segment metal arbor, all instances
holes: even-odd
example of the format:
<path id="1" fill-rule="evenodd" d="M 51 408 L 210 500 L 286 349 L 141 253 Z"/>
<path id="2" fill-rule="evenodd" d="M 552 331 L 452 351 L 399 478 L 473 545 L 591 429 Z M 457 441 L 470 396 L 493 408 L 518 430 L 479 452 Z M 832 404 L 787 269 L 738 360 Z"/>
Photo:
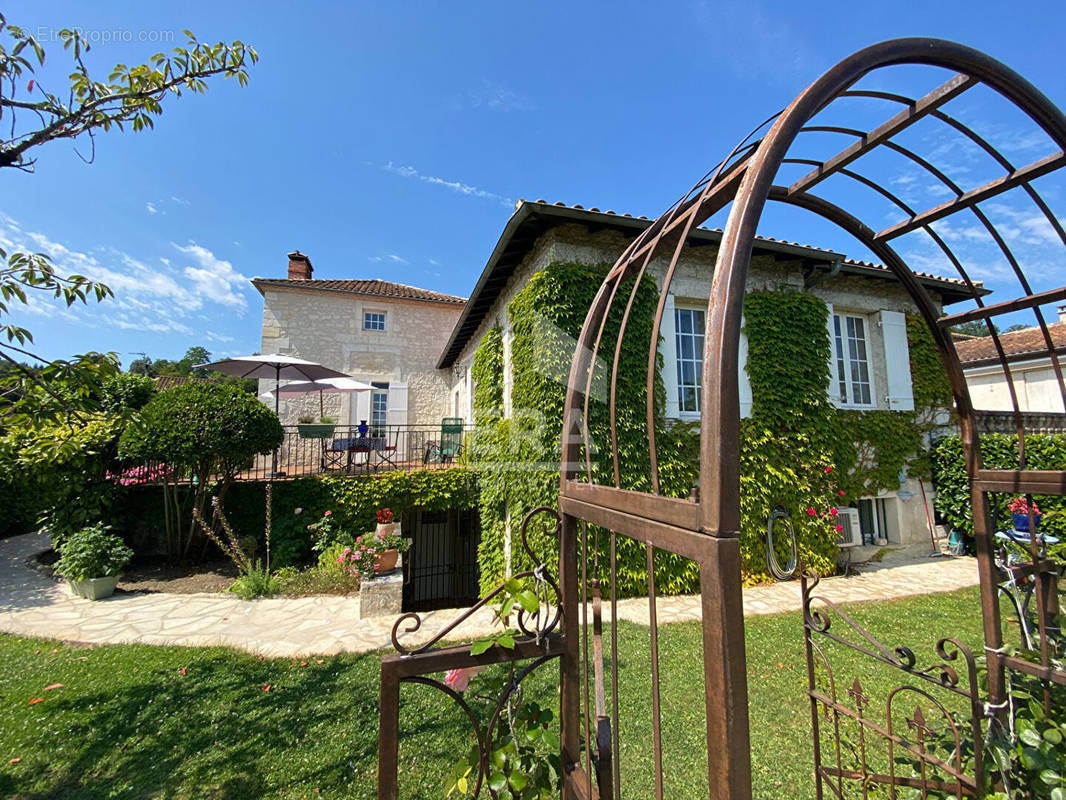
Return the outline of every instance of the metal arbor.
<path id="1" fill-rule="evenodd" d="M 1066 117 L 1021 76 L 986 55 L 952 42 L 904 38 L 874 45 L 841 61 L 752 134 L 628 247 L 609 272 L 586 317 L 570 369 L 564 411 L 558 509 L 533 508 L 522 523 L 521 544 L 537 567 L 527 574 L 559 602 L 549 613 L 518 620 L 521 633 L 512 652 L 496 648 L 472 656 L 469 646 L 434 648 L 463 618 L 424 644 L 408 649 L 396 637 L 422 625 L 417 613 L 399 618 L 394 629 L 395 654 L 382 658 L 378 797 L 396 798 L 400 684 L 423 684 L 449 695 L 469 718 L 477 741 L 476 789 L 498 796 L 486 782 L 494 729 L 507 702 L 531 671 L 559 658 L 563 798 L 620 798 L 619 664 L 614 591 L 618 539 L 642 543 L 646 553 L 651 672 L 652 797 L 692 797 L 692 787 L 665 786 L 655 575 L 655 551 L 679 554 L 699 565 L 708 796 L 714 800 L 748 800 L 752 792 L 739 538 L 740 523 L 738 362 L 744 292 L 757 224 L 768 199 L 816 213 L 855 237 L 880 259 L 910 295 L 932 334 L 951 384 L 969 473 L 980 577 L 990 712 L 1006 714 L 1005 691 L 1012 674 L 1026 675 L 1043 687 L 1045 707 L 1053 684 L 1066 685 L 1058 611 L 1057 569 L 1036 535 L 1029 539 L 1027 556 L 1009 567 L 1009 579 L 1034 581 L 1036 621 L 1018 648 L 1007 647 L 998 594 L 1002 578 L 994 559 L 992 499 L 998 494 L 1066 495 L 1066 471 L 1033 470 L 1027 466 L 1026 429 L 1006 350 L 992 323 L 1000 315 L 1032 311 L 1064 404 L 1066 393 L 1056 342 L 1040 307 L 1066 301 L 1066 286 L 1047 289 L 1048 275 L 1027 276 L 1004 225 L 994 225 L 987 202 L 1011 194 L 1027 203 L 1061 256 L 1066 253 L 1066 232 L 1035 184 L 1066 165 Z M 835 608 L 814 608 L 816 578 L 802 587 L 818 797 L 828 785 L 837 797 L 867 796 L 870 783 L 901 787 L 961 797 L 981 795 L 982 784 L 959 759 L 948 764 L 927 747 L 933 724 L 920 708 L 901 726 L 892 727 L 893 702 L 908 692 L 929 698 L 935 684 L 969 703 L 977 749 L 985 710 L 978 699 L 975 660 L 963 645 L 947 637 L 936 643 L 937 662 L 923 669 L 909 648 L 886 648 L 843 614 L 845 635 L 829 629 Z M 699 491 L 685 501 L 661 492 L 656 433 L 657 338 L 682 250 L 693 228 L 732 203 L 711 279 L 703 360 Z M 664 266 L 647 356 L 646 409 L 650 492 L 623 487 L 618 441 L 619 355 L 633 321 L 638 285 Z M 949 328 L 973 320 L 986 322 L 1010 393 L 1018 445 L 1015 464 L 986 468 L 979 447 L 978 423 Z M 887 725 L 870 721 L 871 700 L 857 680 L 848 690 L 821 692 L 815 685 L 812 653 L 823 634 L 907 674 L 909 684 L 889 693 Z M 943 110 L 950 101 L 983 85 L 1007 100 L 1040 132 L 1050 153 L 1018 167 L 980 132 Z M 923 118 L 959 135 L 988 156 L 1000 174 L 988 183 L 964 189 L 931 152 L 919 152 L 896 138 Z M 934 224 L 971 218 L 998 250 L 1016 287 L 1011 297 L 987 305 L 965 262 Z M 428 676 L 446 669 L 528 660 L 484 726 L 458 693 Z M 893 241 L 912 233 L 924 234 L 942 256 L 938 272 L 953 268 L 972 298 L 972 309 L 944 316 Z M 874 151 L 900 155 L 951 199 L 918 212 L 865 169 Z M 872 189 L 901 212 L 902 220 L 880 230 L 814 190 L 833 175 Z M 854 87 L 867 73 L 915 64 L 950 70 L 952 77 L 920 98 Z M 848 98 L 880 101 L 898 112 L 873 129 L 812 124 L 813 117 Z M 863 754 L 857 770 L 841 763 L 838 735 L 835 766 L 822 763 L 817 725 L 823 711 L 834 735 L 842 718 L 858 727 Z M 606 383 L 609 442 L 598 452 L 610 455 L 613 482 L 595 484 L 589 406 Z M 889 755 L 905 751 L 919 763 L 915 775 L 880 774 L 866 761 L 866 743 L 877 736 L 888 742 Z M 801 134 L 821 131 L 848 136 L 855 140 L 831 157 L 812 159 L 793 152 Z M 528 545 L 526 529 L 538 520 L 560 540 L 558 581 Z M 608 532 L 609 563 L 603 570 L 589 554 L 589 527 Z M 598 590 L 606 573 L 612 622 L 605 642 Z M 808 165 L 813 169 L 787 185 L 774 182 L 786 164 Z M 856 647 L 846 641 L 847 626 L 863 642 Z M 950 718 L 956 747 L 965 738 Z M 625 786 L 627 796 L 645 792 L 645 787 Z M 845 795 L 845 779 L 859 788 Z"/>
<path id="2" fill-rule="evenodd" d="M 1063 398 L 1066 394 L 1057 348 L 1040 306 L 1066 301 L 1066 287 L 1037 291 L 1011 246 L 1009 233 L 995 225 L 982 204 L 1011 192 L 1027 201 L 1066 254 L 1066 234 L 1034 183 L 1066 165 L 1066 118 L 1049 100 L 1018 74 L 983 53 L 948 41 L 914 38 L 888 41 L 857 52 L 826 72 L 776 117 L 762 139 L 757 130 L 629 246 L 611 270 L 588 312 L 570 371 L 564 416 L 559 509 L 562 515 L 559 585 L 562 593 L 561 711 L 563 763 L 569 766 L 563 798 L 595 797 L 594 772 L 601 797 L 619 797 L 617 658 L 610 658 L 613 709 L 606 716 L 614 742 L 598 742 L 600 754 L 614 752 L 608 764 L 593 763 L 590 694 L 603 706 L 603 676 L 596 675 L 588 657 L 587 582 L 586 523 L 610 531 L 612 554 L 617 536 L 643 543 L 647 549 L 655 798 L 664 797 L 654 550 L 670 551 L 695 561 L 700 569 L 709 797 L 719 800 L 751 797 L 746 668 L 739 548 L 740 513 L 738 352 L 745 285 L 758 222 L 768 199 L 817 213 L 857 238 L 887 266 L 913 299 L 933 336 L 947 372 L 959 418 L 970 480 L 979 565 L 990 706 L 1002 708 L 1007 670 L 1021 672 L 1043 682 L 1046 704 L 1050 684 L 1066 684 L 1066 673 L 1053 665 L 1058 606 L 1054 567 L 1034 536 L 1026 564 L 1017 565 L 1019 577 L 1034 576 L 1037 596 L 1036 651 L 1023 658 L 1004 647 L 989 498 L 996 493 L 1066 495 L 1066 472 L 1029 470 L 1026 463 L 1025 422 L 1011 376 L 1011 364 L 992 323 L 1001 314 L 1032 310 Z M 614 448 L 614 485 L 594 485 L 588 457 L 594 448 L 587 423 L 597 358 L 611 308 L 624 307 L 611 366 L 609 403 L 611 443 L 616 444 L 617 364 L 637 289 L 655 258 L 669 259 L 652 330 L 658 331 L 681 252 L 692 229 L 732 202 L 711 281 L 702 376 L 703 395 L 699 496 L 687 501 L 660 494 L 655 424 L 656 335 L 649 346 L 646 396 L 651 492 L 634 492 L 621 487 L 618 451 Z M 1017 463 L 1010 469 L 985 469 L 980 455 L 976 418 L 949 328 L 974 319 L 986 322 L 1010 391 L 1019 443 Z M 1049 153 L 1023 166 L 1015 165 L 981 133 L 942 110 L 945 104 L 982 84 L 1008 100 L 1044 135 Z M 969 189 L 959 185 L 929 152 L 922 155 L 894 138 L 925 117 L 962 135 L 998 164 L 999 178 Z M 1010 298 L 987 305 L 965 262 L 933 224 L 963 217 L 976 222 L 997 246 L 1017 287 Z M 892 241 L 912 232 L 924 233 L 970 291 L 974 308 L 945 317 Z M 888 148 L 923 171 L 924 180 L 943 187 L 951 199 L 925 210 L 914 210 L 862 167 L 864 156 Z M 881 230 L 814 191 L 834 174 L 872 189 L 899 209 L 902 220 Z M 951 70 L 952 77 L 920 98 L 852 88 L 866 74 L 912 63 Z M 883 101 L 899 111 L 871 130 L 810 124 L 813 117 L 839 101 L 854 97 Z M 855 140 L 830 158 L 809 159 L 793 152 L 801 133 L 832 130 Z M 813 169 L 786 186 L 774 182 L 784 164 L 809 164 Z M 958 797 L 981 791 L 958 783 Z M 612 625 L 609 647 L 617 654 L 617 633 Z M 903 658 L 893 666 L 918 670 Z"/>

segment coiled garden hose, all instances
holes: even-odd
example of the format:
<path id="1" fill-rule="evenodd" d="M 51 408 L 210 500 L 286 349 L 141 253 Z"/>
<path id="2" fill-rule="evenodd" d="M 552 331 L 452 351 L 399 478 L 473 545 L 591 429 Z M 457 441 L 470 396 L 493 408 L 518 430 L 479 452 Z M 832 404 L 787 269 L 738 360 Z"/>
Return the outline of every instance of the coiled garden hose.
<path id="1" fill-rule="evenodd" d="M 766 544 L 767 565 L 771 574 L 778 580 L 783 581 L 794 578 L 798 562 L 798 555 L 797 544 L 794 529 L 789 515 L 783 506 L 775 506 L 768 518 Z M 788 559 L 784 567 L 780 564 L 775 551 L 775 523 L 780 520 L 784 523 L 788 545 Z"/>

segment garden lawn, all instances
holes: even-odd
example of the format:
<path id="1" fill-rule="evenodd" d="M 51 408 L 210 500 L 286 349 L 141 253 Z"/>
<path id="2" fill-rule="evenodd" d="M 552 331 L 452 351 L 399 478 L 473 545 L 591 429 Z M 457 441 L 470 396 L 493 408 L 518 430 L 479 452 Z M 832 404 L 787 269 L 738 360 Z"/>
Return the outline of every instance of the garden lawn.
<path id="1" fill-rule="evenodd" d="M 272 660 L 218 648 L 199 649 L 132 645 L 84 647 L 0 635 L 0 797 L 13 798 L 368 798 L 375 798 L 379 654 Z M 748 618 L 747 627 L 755 797 L 797 800 L 813 797 L 810 720 L 799 613 Z M 699 626 L 693 622 L 660 627 L 666 797 L 706 798 L 706 775 L 701 731 L 703 708 Z M 461 713 L 438 692 L 412 685 L 402 689 L 401 797 L 441 799 L 448 768 L 469 740 Z M 850 606 L 848 611 L 889 645 L 908 643 L 929 664 L 935 637 L 951 635 L 976 646 L 980 636 L 979 594 L 974 588 L 898 601 Z M 648 629 L 621 623 L 620 635 L 623 797 L 652 797 Z M 859 674 L 869 695 L 888 687 L 895 677 L 864 657 L 835 660 L 838 682 Z M 557 695 L 557 669 L 548 666 L 533 676 L 529 692 L 551 703 Z"/>

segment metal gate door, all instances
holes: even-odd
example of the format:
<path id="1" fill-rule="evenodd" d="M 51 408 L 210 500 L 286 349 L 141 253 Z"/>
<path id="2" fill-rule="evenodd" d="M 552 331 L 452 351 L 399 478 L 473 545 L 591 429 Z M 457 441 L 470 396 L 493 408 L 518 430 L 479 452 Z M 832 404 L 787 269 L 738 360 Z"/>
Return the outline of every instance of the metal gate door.
<path id="1" fill-rule="evenodd" d="M 478 519 L 476 512 L 468 510 L 448 510 L 444 511 L 416 511 L 412 513 L 411 535 L 413 542 L 405 568 L 404 611 L 421 611 L 470 605 L 476 600 L 478 583 L 477 568 Z"/>

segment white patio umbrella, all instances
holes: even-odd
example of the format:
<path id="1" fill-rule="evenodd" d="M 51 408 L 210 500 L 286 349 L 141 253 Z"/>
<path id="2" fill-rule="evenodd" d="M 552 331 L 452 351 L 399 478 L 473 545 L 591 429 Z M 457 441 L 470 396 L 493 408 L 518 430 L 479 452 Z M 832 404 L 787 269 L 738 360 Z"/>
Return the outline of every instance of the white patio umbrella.
<path id="1" fill-rule="evenodd" d="M 204 366 L 209 369 L 243 378 L 275 379 L 275 414 L 279 412 L 279 389 L 281 380 L 306 381 L 314 381 L 320 379 L 346 377 L 344 373 L 317 363 L 291 356 L 279 354 L 256 354 L 256 355 L 228 358 Z M 279 475 L 277 468 L 278 453 L 275 449 L 272 460 L 271 478 Z"/>
<path id="2" fill-rule="evenodd" d="M 317 363 L 291 356 L 279 354 L 262 354 L 223 359 L 203 366 L 208 369 L 243 378 L 274 379 L 276 383 L 274 400 L 276 414 L 279 409 L 279 397 L 277 391 L 280 387 L 280 380 L 301 381 L 313 381 L 332 378 L 347 378 L 344 373 Z"/>
<path id="3" fill-rule="evenodd" d="M 369 384 L 358 381 L 348 377 L 341 377 L 337 378 L 327 378 L 311 381 L 298 381 L 285 384 L 276 390 L 278 394 L 285 394 L 300 395 L 318 392 L 320 396 L 320 418 L 324 412 L 324 404 L 323 397 L 324 393 L 350 393 L 371 391 L 373 387 Z"/>

